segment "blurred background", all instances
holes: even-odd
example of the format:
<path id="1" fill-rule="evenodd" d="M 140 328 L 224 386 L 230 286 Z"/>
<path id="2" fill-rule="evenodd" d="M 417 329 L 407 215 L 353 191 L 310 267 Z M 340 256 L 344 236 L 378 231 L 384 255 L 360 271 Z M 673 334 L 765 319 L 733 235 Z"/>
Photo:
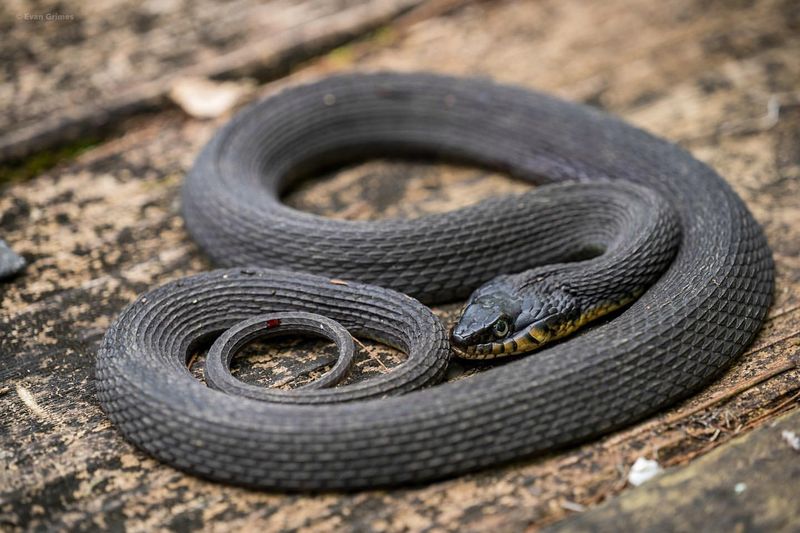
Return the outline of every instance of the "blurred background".
<path id="1" fill-rule="evenodd" d="M 798 371 L 792 366 L 800 338 L 800 2 L 793 0 L 496 0 L 237 0 L 226 2 L 176 0 L 59 2 L 6 0 L 0 6 L 0 236 L 29 261 L 25 272 L 0 290 L 0 529 L 215 529 L 408 531 L 535 530 L 544 527 L 603 530 L 655 529 L 704 530 L 732 530 L 791 530 L 800 520 L 794 495 L 800 491 L 797 452 L 784 433 L 800 434 Z M 139 294 L 169 280 L 213 268 L 185 233 L 179 212 L 180 182 L 206 140 L 243 105 L 286 87 L 342 70 L 425 70 L 491 78 L 545 91 L 610 112 L 681 145 L 719 171 L 743 198 L 766 232 L 778 266 L 776 298 L 765 329 L 741 360 L 718 383 L 667 415 L 563 453 L 432 485 L 388 492 L 312 496 L 257 493 L 201 481 L 159 464 L 126 443 L 100 410 L 92 386 L 94 357 L 108 323 Z M 369 161 L 316 179 L 289 193 L 286 202 L 305 210 L 349 220 L 413 215 L 446 210 L 528 187 L 497 173 L 427 161 Z M 298 339 L 256 347 L 235 362 L 234 373 L 248 382 L 295 387 L 331 362 L 335 352 L 326 344 Z M 365 379 L 402 363 L 401 353 L 365 342 L 351 380 Z M 639 458 L 654 462 L 667 472 L 637 489 L 630 473 Z M 457 363 L 447 379 L 464 379 L 484 367 Z M 452 321 L 457 305 L 434 309 L 445 322 Z M 201 377 L 204 354 L 198 354 L 190 369 Z"/>

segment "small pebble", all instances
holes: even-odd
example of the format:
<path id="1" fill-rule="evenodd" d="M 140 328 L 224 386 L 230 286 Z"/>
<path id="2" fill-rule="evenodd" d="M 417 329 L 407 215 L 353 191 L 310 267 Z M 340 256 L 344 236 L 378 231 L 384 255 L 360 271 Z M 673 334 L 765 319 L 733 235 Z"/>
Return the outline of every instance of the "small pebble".
<path id="1" fill-rule="evenodd" d="M 788 443 L 790 447 L 797 451 L 800 451 L 800 437 L 795 432 L 787 430 L 783 430 L 781 434 L 782 438 Z"/>
<path id="2" fill-rule="evenodd" d="M 633 464 L 628 475 L 628 482 L 634 486 L 639 486 L 664 471 L 657 461 L 640 457 Z"/>

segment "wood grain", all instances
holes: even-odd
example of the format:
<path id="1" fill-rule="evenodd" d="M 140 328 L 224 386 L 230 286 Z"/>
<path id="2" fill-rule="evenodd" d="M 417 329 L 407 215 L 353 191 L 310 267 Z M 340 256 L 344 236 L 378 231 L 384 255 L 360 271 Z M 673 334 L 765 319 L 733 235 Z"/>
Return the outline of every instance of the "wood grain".
<path id="1" fill-rule="evenodd" d="M 165 281 L 211 268 L 185 232 L 178 211 L 178 186 L 197 152 L 226 117 L 210 121 L 192 120 L 173 108 L 126 119 L 117 125 L 115 135 L 76 158 L 0 194 L 0 234 L 31 262 L 24 275 L 0 289 L 0 523 L 10 529 L 68 527 L 149 530 L 153 528 L 328 531 L 451 531 L 536 529 L 627 491 L 626 478 L 630 465 L 640 456 L 657 459 L 665 466 L 680 466 L 796 407 L 799 370 L 789 370 L 687 417 L 679 415 L 789 361 L 800 345 L 800 233 L 797 208 L 800 195 L 800 12 L 795 1 L 630 1 L 528 0 L 471 3 L 446 15 L 427 18 L 362 39 L 295 68 L 290 75 L 259 87 L 257 96 L 338 70 L 426 70 L 486 76 L 541 89 L 604 109 L 683 145 L 726 177 L 764 227 L 777 262 L 776 300 L 764 329 L 740 362 L 706 391 L 667 414 L 601 440 L 562 453 L 427 486 L 391 491 L 306 496 L 259 493 L 200 481 L 161 465 L 131 447 L 108 422 L 93 395 L 92 378 L 95 352 L 109 321 L 137 295 Z M 441 211 L 525 187 L 505 177 L 478 170 L 420 162 L 371 161 L 306 184 L 287 198 L 292 205 L 332 216 L 361 219 Z M 297 339 L 281 345 L 256 346 L 235 364 L 235 373 L 252 382 L 293 386 L 308 378 L 291 379 L 293 372 L 330 362 L 332 352 L 319 343 Z M 356 380 L 399 364 L 398 353 L 369 343 L 358 352 Z M 484 365 L 455 364 L 449 378 L 459 379 L 484 369 Z M 457 305 L 436 310 L 445 321 L 452 321 Z M 197 355 L 193 371 L 202 369 L 202 354 Z"/>

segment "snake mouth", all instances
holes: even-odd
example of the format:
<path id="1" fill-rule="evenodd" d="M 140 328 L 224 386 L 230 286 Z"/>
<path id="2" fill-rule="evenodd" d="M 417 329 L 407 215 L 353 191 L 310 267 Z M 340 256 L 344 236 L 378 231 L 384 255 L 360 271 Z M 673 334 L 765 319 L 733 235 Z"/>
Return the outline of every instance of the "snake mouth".
<path id="1" fill-rule="evenodd" d="M 450 333 L 450 343 L 455 348 L 462 351 L 468 351 L 480 345 L 490 344 L 492 341 L 491 333 L 485 332 L 466 333 L 460 330 L 457 325 Z"/>
<path id="2" fill-rule="evenodd" d="M 451 347 L 457 356 L 463 359 L 480 360 L 496 358 L 498 356 L 491 353 L 494 351 L 493 346 L 498 343 L 472 344 L 474 345 L 459 346 L 451 342 Z"/>
<path id="3" fill-rule="evenodd" d="M 493 359 L 505 356 L 518 355 L 526 353 L 538 347 L 535 339 L 524 347 L 521 346 L 521 342 L 511 338 L 503 341 L 488 342 L 461 346 L 451 342 L 451 345 L 457 356 L 464 359 L 481 360 Z"/>
<path id="4" fill-rule="evenodd" d="M 480 332 L 467 334 L 459 330 L 456 326 L 450 333 L 450 345 L 456 355 L 464 359 L 483 359 L 488 358 L 484 355 L 492 353 L 491 346 L 496 343 L 490 341 L 490 335 Z"/>
<path id="5" fill-rule="evenodd" d="M 463 359 L 492 359 L 502 355 L 507 354 L 503 345 L 505 341 L 502 339 L 498 339 L 489 331 L 482 331 L 466 334 L 463 333 L 454 328 L 450 336 L 450 345 L 457 356 Z"/>
<path id="6" fill-rule="evenodd" d="M 483 336 L 479 342 L 475 342 L 475 337 L 462 338 L 455 334 L 451 334 L 451 345 L 458 356 L 465 359 L 492 359 L 500 357 L 527 354 L 540 348 L 558 336 L 553 328 L 553 323 L 560 315 L 555 313 L 537 321 L 525 328 L 504 339 L 492 341 Z"/>

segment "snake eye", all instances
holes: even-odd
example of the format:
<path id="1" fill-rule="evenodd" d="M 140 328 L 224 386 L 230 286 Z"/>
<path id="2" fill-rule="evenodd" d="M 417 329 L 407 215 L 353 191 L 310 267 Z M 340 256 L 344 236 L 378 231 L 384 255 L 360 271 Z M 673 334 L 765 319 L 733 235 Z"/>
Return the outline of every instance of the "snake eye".
<path id="1" fill-rule="evenodd" d="M 496 321 L 493 328 L 494 335 L 498 338 L 503 338 L 508 334 L 509 330 L 509 325 L 506 319 L 501 318 Z"/>

